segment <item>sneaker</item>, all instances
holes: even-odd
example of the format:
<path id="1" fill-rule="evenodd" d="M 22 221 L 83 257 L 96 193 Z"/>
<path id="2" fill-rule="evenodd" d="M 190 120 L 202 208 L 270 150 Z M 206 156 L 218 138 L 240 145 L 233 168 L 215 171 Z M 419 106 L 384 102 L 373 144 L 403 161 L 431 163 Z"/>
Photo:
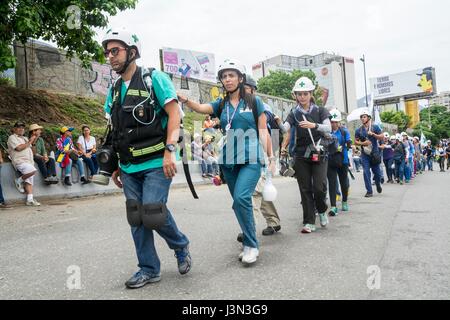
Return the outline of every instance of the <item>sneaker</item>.
<path id="1" fill-rule="evenodd" d="M 72 184 L 70 180 L 70 176 L 66 176 L 64 179 L 64 184 L 68 186 L 72 186 Z"/>
<path id="2" fill-rule="evenodd" d="M 329 215 L 333 217 L 338 216 L 338 209 L 336 207 L 332 207 L 330 211 L 329 210 Z"/>
<path id="3" fill-rule="evenodd" d="M 247 250 L 244 249 L 244 253 L 242 259 L 242 263 L 246 265 L 250 265 L 256 262 L 259 255 L 259 250 L 256 248 L 247 247 Z"/>
<path id="4" fill-rule="evenodd" d="M 280 231 L 281 230 L 281 226 L 277 226 L 273 227 L 269 226 L 267 228 L 262 231 L 262 235 L 265 236 L 269 236 L 275 234 L 275 233 Z"/>
<path id="5" fill-rule="evenodd" d="M 239 233 L 237 237 L 237 241 L 241 243 L 243 243 L 243 233 Z"/>
<path id="6" fill-rule="evenodd" d="M 26 205 L 29 206 L 38 206 L 42 205 L 36 200 L 34 199 L 31 201 L 26 201 Z"/>
<path id="7" fill-rule="evenodd" d="M 249 247 L 244 246 L 243 249 L 244 250 L 240 253 L 238 259 L 239 257 L 239 261 L 242 261 L 243 258 L 247 251 L 248 251 Z"/>
<path id="8" fill-rule="evenodd" d="M 373 193 L 371 193 L 367 192 L 365 196 L 366 198 L 370 198 L 373 197 Z"/>
<path id="9" fill-rule="evenodd" d="M 12 209 L 12 207 L 4 202 L 2 203 L 0 203 L 0 209 Z"/>
<path id="10" fill-rule="evenodd" d="M 151 275 L 141 270 L 137 272 L 125 283 L 126 287 L 130 289 L 135 289 L 140 288 L 144 286 L 149 283 L 154 283 L 158 282 L 162 279 L 161 278 L 160 274 L 156 275 Z"/>
<path id="11" fill-rule="evenodd" d="M 400 181 L 399 184 L 402 185 L 403 185 L 403 181 Z"/>
<path id="12" fill-rule="evenodd" d="M 175 250 L 175 256 L 177 259 L 178 269 L 180 274 L 184 275 L 188 273 L 190 270 L 192 265 L 192 261 L 189 250 L 188 246 L 184 248 L 179 250 Z"/>
<path id="13" fill-rule="evenodd" d="M 349 207 L 347 202 L 343 202 L 342 205 L 342 210 L 343 212 L 347 212 L 349 211 Z"/>
<path id="14" fill-rule="evenodd" d="M 315 225 L 307 224 L 303 227 L 303 228 L 301 232 L 301 233 L 306 234 L 308 234 L 316 231 L 316 229 Z"/>
<path id="15" fill-rule="evenodd" d="M 50 177 L 48 177 L 44 179 L 44 183 L 47 185 L 50 185 L 52 182 Z"/>
<path id="16" fill-rule="evenodd" d="M 323 213 L 319 214 L 320 223 L 322 228 L 328 227 L 327 226 L 329 222 L 328 218 L 326 213 Z"/>
<path id="17" fill-rule="evenodd" d="M 59 180 L 57 176 L 53 176 L 51 177 L 50 177 L 52 185 L 53 184 L 58 184 L 59 182 Z"/>
<path id="18" fill-rule="evenodd" d="M 377 187 L 376 188 L 378 193 L 381 194 L 382 193 L 382 189 L 381 185 L 377 185 Z"/>
<path id="19" fill-rule="evenodd" d="M 82 183 L 82 185 L 88 184 L 92 181 L 87 180 L 83 175 L 83 178 L 82 176 L 80 180 Z"/>
<path id="20" fill-rule="evenodd" d="M 17 189 L 20 193 L 25 193 L 24 187 L 23 186 L 23 182 L 19 182 L 19 178 L 18 178 L 16 179 L 15 180 L 15 185 Z"/>

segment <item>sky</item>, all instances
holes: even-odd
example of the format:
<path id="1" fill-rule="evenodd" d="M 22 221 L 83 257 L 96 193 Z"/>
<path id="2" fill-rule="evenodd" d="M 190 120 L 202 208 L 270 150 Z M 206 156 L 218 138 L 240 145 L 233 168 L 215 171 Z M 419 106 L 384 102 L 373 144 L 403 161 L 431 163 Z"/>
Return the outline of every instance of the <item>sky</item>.
<path id="1" fill-rule="evenodd" d="M 367 84 L 371 78 L 432 66 L 436 68 L 438 92 L 450 90 L 450 2 L 446 0 L 396 0 L 360 1 L 342 0 L 338 1 L 324 0 L 318 1 L 284 0 L 273 1 L 263 0 L 190 0 L 140 0 L 135 9 L 121 12 L 109 19 L 109 26 L 113 28 L 125 28 L 138 34 L 142 44 L 142 59 L 137 63 L 149 67 L 159 67 L 159 48 L 168 47 L 215 53 L 217 65 L 226 58 L 238 59 L 243 62 L 250 71 L 253 64 L 280 54 L 299 56 L 305 54 L 315 55 L 324 52 L 334 53 L 355 59 L 357 98 L 364 96 L 364 76 L 363 63 L 359 60 L 364 54 L 366 58 Z M 103 37 L 106 30 L 98 30 L 98 40 Z"/>

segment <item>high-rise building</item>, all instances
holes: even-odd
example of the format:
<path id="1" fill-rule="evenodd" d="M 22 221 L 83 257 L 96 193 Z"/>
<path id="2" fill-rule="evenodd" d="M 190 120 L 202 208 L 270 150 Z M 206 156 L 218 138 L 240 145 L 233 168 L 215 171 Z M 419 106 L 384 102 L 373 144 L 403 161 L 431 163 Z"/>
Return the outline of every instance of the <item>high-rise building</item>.
<path id="1" fill-rule="evenodd" d="M 285 55 L 281 55 L 270 58 L 253 65 L 252 69 L 254 78 L 257 80 L 268 75 L 270 71 L 280 71 L 291 72 L 295 70 L 312 70 L 315 74 L 319 85 L 323 91 L 323 96 L 324 106 L 330 109 L 336 107 L 342 112 L 348 114 L 357 108 L 356 87 L 354 61 L 353 59 L 327 53 L 323 53 L 315 56 L 305 55 L 297 57 Z"/>
<path id="2" fill-rule="evenodd" d="M 444 91 L 446 92 L 442 92 L 438 95 L 434 97 L 429 100 L 429 105 L 438 105 L 447 107 L 447 108 L 450 112 L 450 91 Z"/>

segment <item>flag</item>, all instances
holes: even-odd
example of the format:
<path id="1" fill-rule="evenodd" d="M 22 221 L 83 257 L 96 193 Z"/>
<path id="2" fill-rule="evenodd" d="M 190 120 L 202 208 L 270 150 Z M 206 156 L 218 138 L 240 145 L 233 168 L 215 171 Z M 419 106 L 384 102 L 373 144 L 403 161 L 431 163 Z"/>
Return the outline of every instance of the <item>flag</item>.
<path id="1" fill-rule="evenodd" d="M 375 106 L 374 109 L 374 124 L 375 124 L 381 127 L 382 129 L 382 123 L 380 115 L 380 108 L 379 106 Z"/>
<path id="2" fill-rule="evenodd" d="M 424 131 L 421 131 L 421 135 L 420 142 L 422 146 L 426 146 L 427 144 L 427 140 L 423 132 Z"/>

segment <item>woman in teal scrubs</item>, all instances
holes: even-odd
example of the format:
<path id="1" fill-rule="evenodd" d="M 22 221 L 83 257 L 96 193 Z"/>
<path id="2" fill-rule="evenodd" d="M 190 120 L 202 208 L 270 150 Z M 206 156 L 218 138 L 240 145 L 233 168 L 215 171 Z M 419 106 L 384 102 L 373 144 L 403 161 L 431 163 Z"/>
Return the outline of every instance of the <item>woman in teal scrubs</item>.
<path id="1" fill-rule="evenodd" d="M 268 158 L 269 169 L 273 174 L 275 170 L 275 159 L 273 155 L 271 141 L 267 128 L 267 123 L 262 100 L 258 97 L 247 94 L 244 89 L 245 77 L 245 67 L 239 62 L 232 60 L 227 60 L 219 66 L 218 77 L 222 84 L 226 93 L 224 98 L 220 98 L 208 104 L 200 104 L 190 100 L 185 96 L 178 94 L 179 100 L 194 111 L 204 114 L 212 114 L 220 119 L 221 128 L 224 135 L 224 141 L 219 162 L 233 199 L 233 209 L 244 236 L 243 242 L 244 248 L 239 258 L 244 265 L 250 265 L 256 262 L 259 255 L 259 247 L 256 235 L 255 223 L 253 214 L 252 197 L 261 173 L 262 166 L 265 162 L 260 145 L 260 141 Z"/>

